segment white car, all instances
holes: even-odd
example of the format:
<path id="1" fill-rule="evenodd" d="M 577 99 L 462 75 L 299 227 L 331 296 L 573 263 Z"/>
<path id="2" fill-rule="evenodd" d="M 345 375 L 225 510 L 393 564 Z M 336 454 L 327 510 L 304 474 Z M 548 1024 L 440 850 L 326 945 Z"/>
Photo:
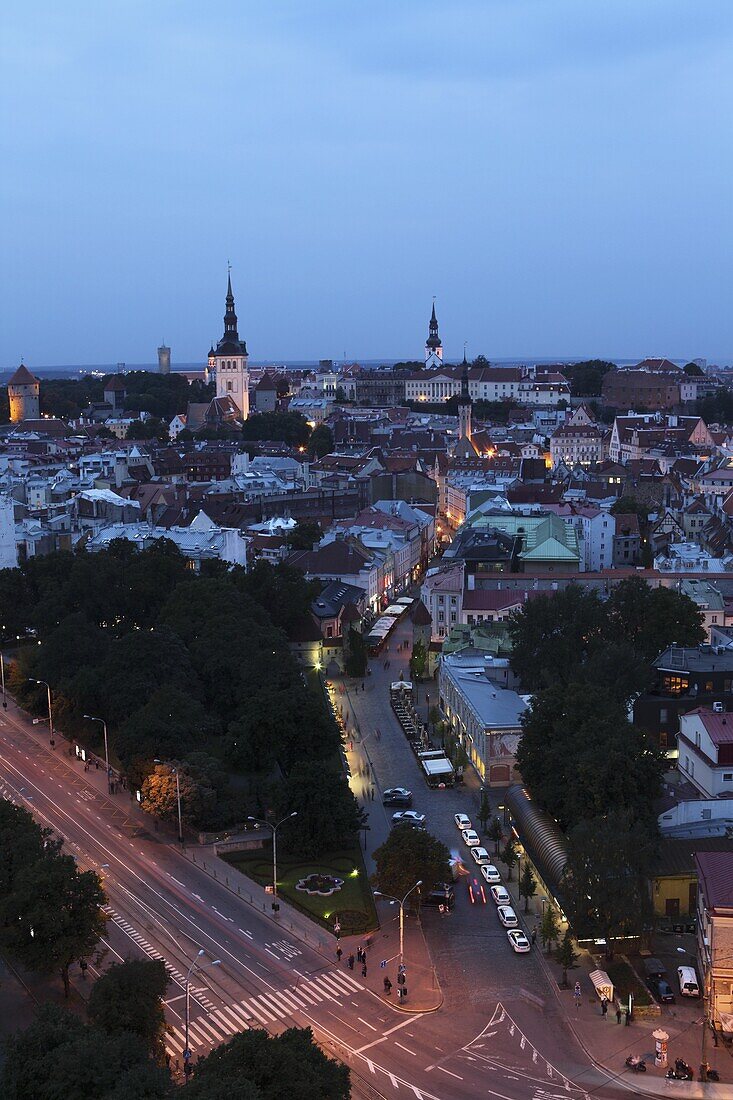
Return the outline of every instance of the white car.
<path id="1" fill-rule="evenodd" d="M 505 928 L 515 928 L 518 924 L 518 919 L 512 907 L 508 905 L 499 905 L 497 908 L 497 914 L 501 922 Z"/>
<path id="2" fill-rule="evenodd" d="M 505 887 L 501 885 L 493 885 L 490 890 L 492 898 L 497 906 L 509 906 L 511 903 L 511 898 Z"/>
<path id="3" fill-rule="evenodd" d="M 514 928 L 507 931 L 507 936 L 510 944 L 515 953 L 525 953 L 530 952 L 531 948 L 530 942 L 522 930 Z"/>
<path id="4" fill-rule="evenodd" d="M 469 817 L 465 814 L 461 813 L 454 814 L 455 823 L 459 830 L 463 831 L 464 830 L 472 829 L 472 823 Z"/>
<path id="5" fill-rule="evenodd" d="M 488 884 L 501 884 L 501 877 L 496 867 L 490 864 L 486 865 L 481 865 L 481 873 Z"/>
<path id="6" fill-rule="evenodd" d="M 480 846 L 480 838 L 475 830 L 469 829 L 464 829 L 462 832 L 462 837 L 467 846 L 472 847 Z"/>
<path id="7" fill-rule="evenodd" d="M 408 824 L 418 828 L 425 828 L 426 819 L 426 815 L 413 810 L 396 811 L 392 816 L 392 821 L 393 825 L 402 824 Z"/>
<path id="8" fill-rule="evenodd" d="M 485 865 L 490 863 L 490 856 L 488 852 L 485 848 L 480 846 L 471 848 L 471 855 L 477 865 Z"/>

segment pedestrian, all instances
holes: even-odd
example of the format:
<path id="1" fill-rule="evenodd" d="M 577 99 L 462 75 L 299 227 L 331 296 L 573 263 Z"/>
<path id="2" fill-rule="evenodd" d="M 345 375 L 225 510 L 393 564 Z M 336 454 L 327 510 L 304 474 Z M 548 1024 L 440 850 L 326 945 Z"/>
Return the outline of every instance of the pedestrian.
<path id="1" fill-rule="evenodd" d="M 617 1005 L 616 1014 L 617 1024 L 621 1025 L 622 1014 L 622 1010 L 620 1004 Z"/>
<path id="2" fill-rule="evenodd" d="M 580 983 L 576 981 L 574 989 L 574 997 L 576 1016 L 578 1013 L 581 1001 L 581 990 Z"/>
<path id="3" fill-rule="evenodd" d="M 531 938 L 532 945 L 536 944 L 537 934 L 537 929 L 536 927 L 532 929 Z"/>
<path id="4" fill-rule="evenodd" d="M 362 966 L 362 977 L 365 978 L 367 977 L 367 964 L 365 960 L 364 959 Z"/>
<path id="5" fill-rule="evenodd" d="M 354 968 L 355 958 L 353 953 L 350 953 L 347 961 L 349 969 L 353 971 Z"/>
<path id="6" fill-rule="evenodd" d="M 607 1016 L 608 1010 L 608 999 L 604 994 L 601 999 L 601 1010 L 604 1020 Z"/>
<path id="7" fill-rule="evenodd" d="M 385 976 L 383 983 L 385 995 L 389 996 L 391 994 L 392 984 L 389 978 Z"/>
<path id="8" fill-rule="evenodd" d="M 366 683 L 362 682 L 362 692 L 366 691 L 365 690 L 365 684 Z"/>
<path id="9" fill-rule="evenodd" d="M 361 963 L 363 960 L 363 950 L 361 946 L 358 946 L 356 956 L 358 962 Z"/>
<path id="10" fill-rule="evenodd" d="M 338 962 L 340 963 L 342 957 L 343 951 L 339 944 L 336 949 L 336 954 Z"/>
<path id="11" fill-rule="evenodd" d="M 375 797 L 375 789 L 373 786 L 371 789 L 371 800 L 373 801 Z"/>

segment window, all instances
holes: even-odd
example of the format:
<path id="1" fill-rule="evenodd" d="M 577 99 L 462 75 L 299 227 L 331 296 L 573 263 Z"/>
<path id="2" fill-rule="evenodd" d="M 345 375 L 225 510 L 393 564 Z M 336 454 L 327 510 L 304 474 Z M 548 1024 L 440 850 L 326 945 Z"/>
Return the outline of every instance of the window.
<path id="1" fill-rule="evenodd" d="M 660 731 L 659 736 L 659 744 L 661 748 L 668 748 L 668 735 L 666 731 Z"/>
<path id="2" fill-rule="evenodd" d="M 689 692 L 689 683 L 688 678 L 674 675 L 667 675 L 663 677 L 663 690 L 669 694 L 678 695 Z"/>
<path id="3" fill-rule="evenodd" d="M 668 708 L 660 708 L 659 713 L 659 722 L 663 724 L 668 721 Z"/>
<path id="4" fill-rule="evenodd" d="M 722 778 L 723 782 L 733 782 L 733 773 L 723 773 Z"/>
<path id="5" fill-rule="evenodd" d="M 701 812 L 701 820 L 710 820 L 713 812 L 709 809 L 703 809 Z"/>
<path id="6" fill-rule="evenodd" d="M 711 693 L 714 689 L 712 680 L 706 680 L 704 690 L 706 693 Z"/>

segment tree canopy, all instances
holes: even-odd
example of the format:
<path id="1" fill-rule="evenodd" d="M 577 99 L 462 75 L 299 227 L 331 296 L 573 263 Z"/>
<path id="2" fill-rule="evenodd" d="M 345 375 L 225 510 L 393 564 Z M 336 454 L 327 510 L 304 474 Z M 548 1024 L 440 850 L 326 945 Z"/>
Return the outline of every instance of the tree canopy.
<path id="1" fill-rule="evenodd" d="M 146 1051 L 159 1065 L 164 1061 L 166 1025 L 163 1000 L 169 980 L 163 960 L 135 959 L 113 965 L 101 975 L 93 985 L 88 1004 L 88 1015 L 91 1024 L 109 1035 L 129 1033 L 136 1036 L 144 1043 Z"/>
<path id="2" fill-rule="evenodd" d="M 374 877 L 376 889 L 397 898 L 403 897 L 419 880 L 422 884 L 422 892 L 428 892 L 436 884 L 450 880 L 450 854 L 445 844 L 426 831 L 406 824 L 394 826 L 386 841 L 373 853 L 376 869 Z"/>

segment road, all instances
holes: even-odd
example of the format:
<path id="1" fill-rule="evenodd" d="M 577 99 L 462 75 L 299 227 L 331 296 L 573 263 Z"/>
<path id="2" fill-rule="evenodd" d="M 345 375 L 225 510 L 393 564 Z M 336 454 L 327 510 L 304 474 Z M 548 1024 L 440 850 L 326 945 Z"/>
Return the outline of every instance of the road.
<path id="1" fill-rule="evenodd" d="M 406 1015 L 361 984 L 358 975 L 336 965 L 334 959 L 283 930 L 276 920 L 240 899 L 155 832 L 125 792 L 109 797 L 102 789 L 103 773 L 87 772 L 60 747 L 53 752 L 40 730 L 12 706 L 0 716 L 0 793 L 31 809 L 38 819 L 61 834 L 80 865 L 101 873 L 109 901 L 105 953 L 96 971 L 123 957 L 162 957 L 172 978 L 165 1010 L 171 1030 L 167 1047 L 174 1063 L 181 1060 L 184 1046 L 185 974 L 199 949 L 207 952 L 201 962 L 221 961 L 196 975 L 192 984 L 189 1043 L 193 1058 L 248 1027 L 263 1027 L 274 1034 L 292 1025 L 311 1027 L 324 1049 L 350 1065 L 356 1097 L 397 1097 L 406 1095 L 432 1100 L 484 1096 L 508 1100 L 550 1100 L 554 1097 L 613 1096 L 623 1091 L 592 1067 L 558 1018 L 517 997 L 517 981 L 500 996 L 490 992 L 495 938 L 501 930 L 488 906 L 477 920 L 471 953 L 480 997 L 449 996 L 443 1009 L 434 1014 Z"/>

